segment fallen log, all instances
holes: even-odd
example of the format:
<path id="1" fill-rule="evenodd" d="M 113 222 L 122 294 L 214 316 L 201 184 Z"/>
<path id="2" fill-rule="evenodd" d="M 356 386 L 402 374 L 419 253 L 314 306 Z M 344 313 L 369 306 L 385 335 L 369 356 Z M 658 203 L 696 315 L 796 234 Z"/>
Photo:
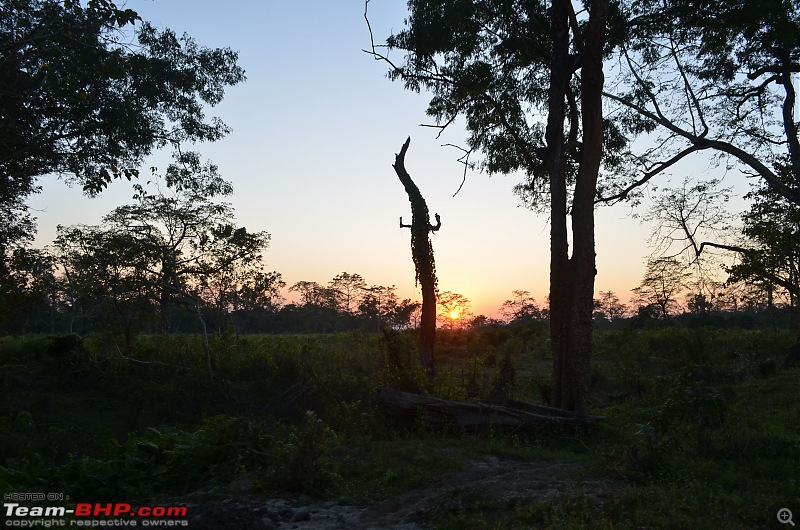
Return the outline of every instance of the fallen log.
<path id="1" fill-rule="evenodd" d="M 386 413 L 391 417 L 401 420 L 414 420 L 422 409 L 429 425 L 433 427 L 447 427 L 473 429 L 483 426 L 499 426 L 517 428 L 524 428 L 536 426 L 590 426 L 602 421 L 604 417 L 576 413 L 559 409 L 510 400 L 504 405 L 496 405 L 484 403 L 468 403 L 448 400 L 390 389 L 385 389 L 380 392 L 381 402 Z"/>

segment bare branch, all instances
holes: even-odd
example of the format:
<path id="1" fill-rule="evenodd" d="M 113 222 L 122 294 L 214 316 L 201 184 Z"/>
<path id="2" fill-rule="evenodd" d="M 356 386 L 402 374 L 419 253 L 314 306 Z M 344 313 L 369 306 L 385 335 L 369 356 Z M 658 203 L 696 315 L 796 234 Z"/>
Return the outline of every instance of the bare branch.
<path id="1" fill-rule="evenodd" d="M 691 104 L 689 108 L 694 107 L 703 126 L 703 130 L 697 137 L 703 138 L 708 134 L 709 130 L 708 124 L 706 123 L 703 111 L 700 105 L 690 82 L 674 47 L 674 43 L 670 40 L 671 53 L 683 81 L 685 89 L 690 98 Z M 694 122 L 694 111 L 690 112 Z"/>
<path id="2" fill-rule="evenodd" d="M 571 2 L 570 2 L 565 5 L 568 7 L 568 12 L 570 24 L 574 37 L 574 41 L 578 50 L 580 56 L 582 55 L 584 48 L 584 43 L 582 39 L 581 40 L 580 30 L 574 8 Z"/>
<path id="3" fill-rule="evenodd" d="M 794 204 L 800 206 L 800 189 L 790 187 L 784 183 L 782 179 L 766 166 L 754 155 L 726 141 L 720 140 L 715 140 L 704 138 L 683 129 L 662 115 L 658 109 L 655 113 L 626 99 L 604 91 L 603 95 L 631 109 L 689 141 L 692 145 L 691 149 L 695 151 L 713 149 L 733 156 L 756 171 L 769 185 L 774 190 Z M 642 179 L 627 191 L 642 184 L 655 175 L 651 175 L 646 179 Z"/>
<path id="4" fill-rule="evenodd" d="M 620 192 L 608 197 L 600 197 L 595 200 L 595 203 L 610 203 L 626 199 L 631 192 L 636 189 L 645 184 L 650 180 L 692 153 L 702 150 L 701 147 L 693 145 L 676 154 L 669 159 L 656 165 L 652 170 L 646 171 L 640 179 L 632 183 Z"/>
<path id="5" fill-rule="evenodd" d="M 445 146 L 453 147 L 465 153 L 457 159 L 458 162 L 464 165 L 464 169 L 462 181 L 456 192 L 453 195 L 454 198 L 460 191 L 465 183 L 467 174 L 467 170 L 472 167 L 469 162 L 469 158 L 473 151 L 473 149 L 468 150 L 464 148 L 454 144 L 446 143 L 448 144 L 442 144 L 443 148 Z"/>
<path id="6" fill-rule="evenodd" d="M 443 124 L 420 124 L 419 127 L 434 128 L 439 129 L 436 139 L 440 138 L 446 128 L 452 124 L 456 119 L 461 110 L 460 107 L 457 112 L 453 114 L 451 118 L 447 120 L 447 122 Z"/>

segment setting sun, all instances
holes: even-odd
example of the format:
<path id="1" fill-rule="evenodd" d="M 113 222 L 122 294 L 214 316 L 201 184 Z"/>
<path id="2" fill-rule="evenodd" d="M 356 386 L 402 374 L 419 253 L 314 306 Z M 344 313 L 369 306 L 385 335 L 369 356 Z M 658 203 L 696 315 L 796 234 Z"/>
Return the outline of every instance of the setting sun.
<path id="1" fill-rule="evenodd" d="M 456 319 L 459 317 L 459 312 L 456 310 L 454 310 L 450 312 L 450 318 L 455 320 Z"/>

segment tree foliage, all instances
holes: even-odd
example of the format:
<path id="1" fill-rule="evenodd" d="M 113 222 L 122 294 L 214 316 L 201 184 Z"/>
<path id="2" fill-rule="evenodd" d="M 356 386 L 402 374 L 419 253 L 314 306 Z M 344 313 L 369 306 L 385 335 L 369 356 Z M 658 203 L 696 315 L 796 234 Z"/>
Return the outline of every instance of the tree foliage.
<path id="1" fill-rule="evenodd" d="M 501 308 L 501 312 L 508 323 L 522 323 L 540 319 L 542 316 L 542 312 L 536 303 L 535 299 L 531 297 L 529 291 L 521 290 L 514 290 L 512 299 L 504 301 Z"/>
<path id="2" fill-rule="evenodd" d="M 633 295 L 632 301 L 645 309 L 650 308 L 656 311 L 656 315 L 666 322 L 669 316 L 679 309 L 678 301 L 680 295 L 686 288 L 686 283 L 689 275 L 684 265 L 674 258 L 659 258 L 648 260 L 645 275 L 638 287 L 632 289 Z"/>
<path id="3" fill-rule="evenodd" d="M 237 54 L 231 50 L 203 48 L 187 35 L 179 36 L 169 29 L 161 30 L 144 21 L 132 10 L 119 8 L 109 0 L 76 1 L 72 0 L 12 0 L 0 3 L 0 213 L 25 218 L 24 198 L 38 190 L 37 178 L 54 173 L 76 180 L 88 194 L 100 193 L 113 178 L 133 178 L 139 174 L 139 165 L 155 149 L 169 146 L 177 149 L 183 144 L 221 139 L 229 130 L 221 120 L 205 117 L 205 108 L 221 102 L 225 88 L 244 81 L 244 71 L 236 64 Z M 20 235 L 3 233 L 0 248 L 3 252 Z M 18 230 L 30 234 L 33 226 L 17 222 Z"/>
<path id="4" fill-rule="evenodd" d="M 468 322 L 468 317 L 472 315 L 469 310 L 471 304 L 470 300 L 463 295 L 458 293 L 454 293 L 450 291 L 445 291 L 437 293 L 437 304 L 443 309 L 441 320 L 447 324 L 448 323 L 452 330 L 455 326 L 462 327 Z"/>
<path id="5" fill-rule="evenodd" d="M 159 308 L 162 329 L 169 330 L 168 313 L 172 305 L 190 305 L 203 293 L 214 302 L 223 316 L 242 301 L 241 296 L 256 289 L 270 289 L 275 296 L 281 283 L 279 274 L 261 272 L 262 253 L 267 248 L 270 237 L 266 232 L 250 232 L 234 224 L 232 208 L 227 203 L 214 202 L 214 197 L 232 194 L 232 187 L 217 174 L 214 165 L 185 167 L 178 171 L 172 166 L 165 177 L 166 189 L 159 186 L 160 179 L 156 179 L 154 192 L 140 184 L 134 185 L 136 203 L 120 206 L 105 216 L 101 226 L 60 227 L 55 245 L 73 294 L 72 299 L 84 306 L 89 300 L 109 298 L 122 318 L 126 335 L 130 335 L 133 323 L 131 311 L 149 313 L 153 304 Z M 252 294 L 257 298 L 267 296 L 266 292 Z"/>
<path id="6" fill-rule="evenodd" d="M 747 0 L 736 2 L 716 2 L 708 0 L 670 0 L 666 2 L 649 0 L 626 3 L 625 9 L 630 14 L 628 23 L 621 27 L 624 32 L 624 45 L 614 73 L 615 77 L 604 95 L 617 106 L 618 121 L 627 133 L 648 136 L 653 140 L 645 150 L 625 155 L 639 167 L 625 180 L 603 190 L 606 199 L 621 199 L 629 196 L 652 179 L 694 153 L 707 152 L 718 163 L 735 165 L 763 179 L 774 191 L 794 204 L 800 203 L 800 144 L 792 112 L 797 97 L 790 76 L 800 70 L 800 13 L 794 3 L 781 0 Z M 781 156 L 788 157 L 791 180 L 781 178 L 779 165 Z"/>
<path id="7" fill-rule="evenodd" d="M 612 323 L 625 316 L 628 311 L 628 307 L 620 301 L 619 297 L 613 291 L 600 291 L 600 299 L 596 301 L 596 303 L 598 310 L 606 320 Z"/>
<path id="8" fill-rule="evenodd" d="M 740 258 L 739 262 L 728 268 L 730 282 L 741 282 L 766 284 L 770 306 L 772 303 L 773 291 L 781 291 L 788 294 L 790 306 L 794 309 L 800 302 L 800 207 L 787 199 L 768 186 L 762 185 L 757 187 L 747 196 L 751 201 L 750 210 L 743 215 L 744 225 L 742 231 L 745 238 L 745 244 L 739 251 Z"/>

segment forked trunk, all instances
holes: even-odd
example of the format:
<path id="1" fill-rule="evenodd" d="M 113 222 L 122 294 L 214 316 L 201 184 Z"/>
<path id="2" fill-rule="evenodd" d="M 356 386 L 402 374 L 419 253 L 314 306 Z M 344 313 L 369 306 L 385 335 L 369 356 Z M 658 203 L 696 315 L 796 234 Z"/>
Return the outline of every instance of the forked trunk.
<path id="1" fill-rule="evenodd" d="M 571 211 L 573 252 L 570 259 L 568 249 L 565 139 L 563 132 L 565 117 L 564 107 L 573 60 L 569 57 L 569 0 L 554 0 L 552 12 L 553 50 L 547 131 L 549 173 L 551 194 L 551 270 L 550 311 L 551 343 L 554 366 L 554 379 L 552 405 L 560 408 L 584 413 L 588 412 L 588 404 L 592 346 L 592 313 L 596 267 L 594 225 L 594 204 L 603 143 L 602 91 L 603 83 L 603 69 L 602 56 L 608 7 L 607 0 L 592 0 L 590 15 L 580 52 L 581 82 L 580 96 L 582 113 L 581 120 L 583 135 Z"/>

